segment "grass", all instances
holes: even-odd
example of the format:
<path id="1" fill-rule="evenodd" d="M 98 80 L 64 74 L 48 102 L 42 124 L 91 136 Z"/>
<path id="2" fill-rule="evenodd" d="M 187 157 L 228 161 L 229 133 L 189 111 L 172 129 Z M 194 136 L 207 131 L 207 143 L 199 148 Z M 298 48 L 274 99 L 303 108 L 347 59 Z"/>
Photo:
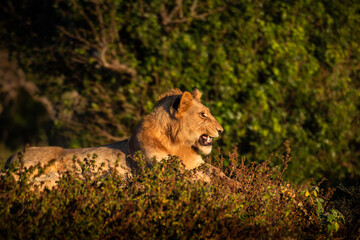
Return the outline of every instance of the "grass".
<path id="1" fill-rule="evenodd" d="M 196 172 L 185 170 L 177 157 L 155 164 L 150 169 L 142 156 L 138 155 L 135 159 L 139 164 L 139 168 L 131 179 L 126 180 L 114 170 L 109 174 L 104 174 L 101 168 L 94 167 L 94 161 L 87 161 L 81 166 L 83 175 L 79 176 L 72 173 L 64 174 L 55 188 L 38 191 L 31 181 L 30 174 L 35 169 L 14 169 L 3 174 L 0 181 L 0 235 L 5 239 L 159 239 L 282 239 L 288 238 L 305 239 L 327 239 L 336 236 L 339 228 L 345 226 L 342 214 L 333 207 L 337 205 L 330 201 L 334 189 L 323 190 L 317 185 L 306 184 L 302 185 L 294 185 L 283 180 L 282 176 L 291 158 L 290 147 L 287 142 L 281 159 L 284 164 L 275 168 L 270 167 L 271 158 L 261 164 L 246 163 L 245 159 L 239 159 L 236 148 L 225 157 L 219 152 L 215 158 L 207 160 L 224 172 L 226 176 L 215 174 L 210 183 L 194 180 Z M 13 173 L 21 176 L 19 181 L 14 180 Z M 208 165 L 196 171 L 209 171 Z"/>

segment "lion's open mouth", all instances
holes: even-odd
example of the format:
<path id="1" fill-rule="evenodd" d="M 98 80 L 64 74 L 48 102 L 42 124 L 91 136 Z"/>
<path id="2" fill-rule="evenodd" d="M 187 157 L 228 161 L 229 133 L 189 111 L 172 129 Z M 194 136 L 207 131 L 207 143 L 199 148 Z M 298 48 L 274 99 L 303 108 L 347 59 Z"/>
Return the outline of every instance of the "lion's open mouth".
<path id="1" fill-rule="evenodd" d="M 200 136 L 199 141 L 200 145 L 205 146 L 211 146 L 212 144 L 212 140 L 213 138 L 205 134 L 204 134 Z"/>

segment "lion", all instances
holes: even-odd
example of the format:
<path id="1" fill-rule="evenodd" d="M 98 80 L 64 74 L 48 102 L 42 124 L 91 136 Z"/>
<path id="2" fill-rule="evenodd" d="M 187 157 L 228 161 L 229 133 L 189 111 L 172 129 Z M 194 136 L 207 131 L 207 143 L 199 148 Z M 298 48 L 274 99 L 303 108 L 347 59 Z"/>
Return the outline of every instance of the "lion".
<path id="1" fill-rule="evenodd" d="M 52 159 L 54 163 L 48 167 L 43 175 L 37 177 L 35 181 L 40 182 L 44 182 L 46 187 L 50 187 L 54 186 L 59 178 L 61 173 L 74 170 L 74 155 L 78 159 L 85 159 L 96 154 L 95 161 L 95 166 L 105 165 L 105 168 L 110 169 L 114 168 L 122 175 L 131 174 L 136 166 L 132 156 L 140 150 L 146 159 L 155 159 L 159 161 L 170 156 L 178 156 L 186 169 L 190 170 L 198 167 L 204 163 L 201 154 L 208 155 L 211 153 L 213 139 L 218 137 L 224 130 L 217 120 L 213 117 L 208 108 L 201 103 L 200 99 L 202 95 L 200 91 L 196 89 L 191 93 L 186 91 L 184 92 L 178 89 L 173 89 L 159 97 L 152 113 L 146 116 L 138 125 L 133 134 L 129 139 L 106 145 L 90 148 L 66 149 L 59 147 L 29 147 L 22 153 L 22 162 L 24 166 L 28 168 L 38 164 L 45 167 Z M 19 159 L 19 154 L 14 154 L 8 160 L 5 167 L 7 168 Z"/>

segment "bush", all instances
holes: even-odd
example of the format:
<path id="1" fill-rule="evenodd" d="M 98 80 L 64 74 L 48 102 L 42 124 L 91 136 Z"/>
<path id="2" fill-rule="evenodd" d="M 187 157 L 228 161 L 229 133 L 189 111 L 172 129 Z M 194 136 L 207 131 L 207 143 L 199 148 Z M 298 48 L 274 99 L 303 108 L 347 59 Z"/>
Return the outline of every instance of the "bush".
<path id="1" fill-rule="evenodd" d="M 276 239 L 283 238 L 322 239 L 331 237 L 342 223 L 342 216 L 339 212 L 328 207 L 332 191 L 323 191 L 316 185 L 294 185 L 284 181 L 282 177 L 290 157 L 289 146 L 283 159 L 284 166 L 273 170 L 269 167 L 270 159 L 260 164 L 246 164 L 245 159 L 239 160 L 236 149 L 225 158 L 220 153 L 212 162 L 226 173 L 226 177 L 213 176 L 213 181 L 209 183 L 193 179 L 195 172 L 185 170 L 176 157 L 147 168 L 144 158 L 140 155 L 135 159 L 139 164 L 139 168 L 132 178 L 127 181 L 115 171 L 104 175 L 101 169 L 93 172 L 93 166 L 89 160 L 82 167 L 82 172 L 91 172 L 90 177 L 82 177 L 69 173 L 63 175 L 56 187 L 39 192 L 29 179 L 30 169 L 5 172 L 0 178 L 0 235 L 7 239 L 81 239 L 85 238 L 98 239 L 120 238 L 143 239 L 222 239 L 226 238 L 239 239 L 259 238 Z M 20 181 L 16 182 L 12 176 L 16 173 L 20 175 Z M 224 168 L 224 159 L 230 164 Z M 202 170 L 206 172 L 208 167 L 204 166 Z"/>
<path id="2" fill-rule="evenodd" d="M 360 230 L 360 188 L 359 184 L 352 186 L 345 186 L 341 183 L 336 189 L 335 193 L 330 204 L 332 208 L 336 208 L 343 214 L 345 221 L 344 226 L 340 229 L 338 234 L 343 237 L 347 239 L 358 239 Z"/>

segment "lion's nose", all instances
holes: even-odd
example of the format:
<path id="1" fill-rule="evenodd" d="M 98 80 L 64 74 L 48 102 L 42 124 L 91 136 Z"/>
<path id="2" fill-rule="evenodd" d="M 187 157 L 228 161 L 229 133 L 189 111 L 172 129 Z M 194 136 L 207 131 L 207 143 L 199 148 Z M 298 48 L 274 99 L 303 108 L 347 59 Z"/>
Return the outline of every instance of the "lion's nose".
<path id="1" fill-rule="evenodd" d="M 222 127 L 221 128 L 220 130 L 219 128 L 217 129 L 219 136 L 222 132 L 223 134 L 223 130 L 224 131 Z"/>

